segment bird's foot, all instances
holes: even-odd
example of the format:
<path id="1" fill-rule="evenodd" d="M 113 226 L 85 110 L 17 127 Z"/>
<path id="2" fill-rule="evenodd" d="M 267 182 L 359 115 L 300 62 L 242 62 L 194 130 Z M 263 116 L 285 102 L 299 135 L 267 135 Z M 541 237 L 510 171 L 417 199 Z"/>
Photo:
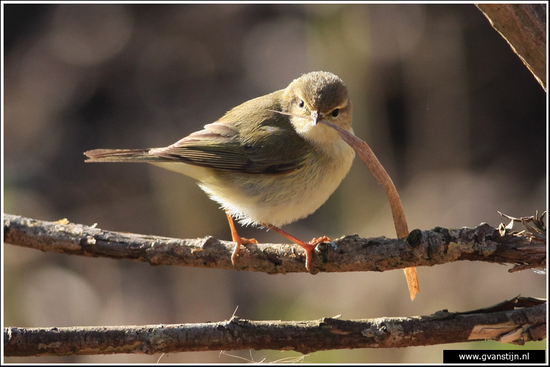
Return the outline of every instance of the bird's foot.
<path id="1" fill-rule="evenodd" d="M 311 265 L 313 254 L 313 252 L 317 245 L 318 245 L 325 242 L 331 241 L 331 240 L 328 236 L 323 236 L 318 238 L 314 238 L 310 241 L 307 244 L 302 242 L 302 244 L 298 243 L 297 244 L 301 246 L 306 252 L 306 262 L 305 266 L 308 271 L 311 271 Z"/>
<path id="2" fill-rule="evenodd" d="M 241 245 L 258 244 L 258 241 L 255 239 L 249 239 L 241 237 L 238 234 L 235 227 L 232 217 L 226 209 L 226 214 L 230 228 L 231 232 L 232 239 L 236 244 L 233 250 L 231 257 L 231 261 L 233 266 L 235 266 L 238 255 L 239 250 Z"/>
<path id="3" fill-rule="evenodd" d="M 277 232 L 294 243 L 298 245 L 304 249 L 306 253 L 306 257 L 305 266 L 308 271 L 311 271 L 311 267 L 313 256 L 313 252 L 317 245 L 324 242 L 330 241 L 330 239 L 326 236 L 321 237 L 312 239 L 309 243 L 307 243 L 291 235 L 284 231 L 279 228 L 269 224 L 261 224 L 267 228 L 273 230 Z"/>
<path id="4" fill-rule="evenodd" d="M 255 239 L 249 239 L 242 237 L 239 236 L 235 233 L 236 234 L 231 237 L 233 237 L 233 242 L 237 243 L 236 244 L 232 253 L 231 258 L 232 265 L 235 266 L 240 248 L 241 245 L 256 244 L 259 242 Z"/>

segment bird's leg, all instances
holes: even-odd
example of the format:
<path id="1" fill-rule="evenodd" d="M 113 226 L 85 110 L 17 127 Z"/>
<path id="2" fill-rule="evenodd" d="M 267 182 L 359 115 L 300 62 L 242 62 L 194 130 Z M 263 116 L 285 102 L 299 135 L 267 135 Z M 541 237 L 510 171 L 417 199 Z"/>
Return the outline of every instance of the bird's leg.
<path id="1" fill-rule="evenodd" d="M 236 244 L 231 257 L 231 261 L 234 267 L 237 258 L 239 250 L 241 245 L 254 244 L 258 244 L 257 240 L 244 238 L 239 236 L 236 230 L 234 222 L 232 217 L 229 213 L 226 208 L 226 214 L 229 224 L 231 232 L 233 242 L 237 243 Z"/>
<path id="2" fill-rule="evenodd" d="M 261 224 L 267 228 L 273 230 L 296 244 L 300 246 L 305 250 L 306 254 L 306 261 L 305 266 L 308 271 L 311 271 L 311 266 L 313 254 L 313 251 L 318 244 L 329 241 L 331 240 L 326 236 L 321 237 L 312 239 L 309 243 L 304 243 L 306 242 L 300 240 L 279 228 L 269 224 Z"/>

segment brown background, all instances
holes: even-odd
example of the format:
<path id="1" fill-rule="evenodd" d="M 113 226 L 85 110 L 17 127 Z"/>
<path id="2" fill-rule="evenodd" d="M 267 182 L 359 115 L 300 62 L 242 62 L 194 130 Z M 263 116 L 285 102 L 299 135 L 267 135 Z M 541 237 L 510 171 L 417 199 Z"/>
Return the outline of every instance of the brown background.
<path id="1" fill-rule="evenodd" d="M 546 111 L 544 91 L 475 5 L 5 5 L 4 212 L 47 220 L 67 219 L 106 229 L 184 238 L 212 236 L 230 239 L 225 215 L 189 178 L 151 166 L 135 164 L 84 164 L 83 151 L 95 148 L 141 148 L 167 145 L 219 118 L 226 110 L 249 99 L 285 87 L 291 80 L 311 70 L 328 70 L 340 76 L 349 87 L 354 105 L 354 132 L 369 143 L 394 180 L 402 199 L 410 228 L 474 226 L 484 221 L 496 227 L 503 220 L 496 210 L 518 217 L 546 209 Z M 238 305 L 237 315 L 253 319 L 305 320 L 341 314 L 343 318 L 426 315 L 442 309 L 462 311 L 489 306 L 518 295 L 546 297 L 545 276 L 529 271 L 509 274 L 507 266 L 465 262 L 418 269 L 422 293 L 411 303 L 402 271 L 378 273 L 268 275 L 233 271 L 160 267 L 139 263 L 48 254 L 8 245 L 4 247 L 5 325 L 33 327 L 207 322 L 229 319 Z M 284 229 L 303 240 L 324 235 L 335 237 L 356 233 L 364 237 L 395 236 L 386 196 L 359 159 L 336 193 L 315 214 Z M 315 353 L 305 358 L 305 362 L 442 362 L 442 349 L 499 349 L 511 347 L 494 342 L 475 343 L 392 350 L 346 350 Z M 242 362 L 237 356 L 256 361 L 272 362 L 285 358 L 300 358 L 299 353 L 271 351 L 241 351 L 223 355 L 217 352 L 184 353 L 162 356 L 160 362 Z M 114 356 L 7 359 L 12 362 L 157 362 L 159 355 L 118 355 Z M 276 234 L 246 227 L 239 234 L 266 242 L 286 242 Z M 544 349 L 543 342 L 526 345 L 526 349 Z"/>

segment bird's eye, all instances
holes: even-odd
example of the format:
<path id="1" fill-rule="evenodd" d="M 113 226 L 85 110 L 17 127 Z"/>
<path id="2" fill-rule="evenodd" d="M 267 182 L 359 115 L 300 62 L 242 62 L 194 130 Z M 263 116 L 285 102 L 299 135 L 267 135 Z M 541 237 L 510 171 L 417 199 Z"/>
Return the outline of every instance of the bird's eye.
<path id="1" fill-rule="evenodd" d="M 331 114 L 332 114 L 333 117 L 337 117 L 338 116 L 340 111 L 339 108 L 337 108 L 333 110 Z"/>
<path id="2" fill-rule="evenodd" d="M 298 105 L 301 109 L 302 108 L 304 107 L 304 101 L 301 99 L 300 98 Z"/>

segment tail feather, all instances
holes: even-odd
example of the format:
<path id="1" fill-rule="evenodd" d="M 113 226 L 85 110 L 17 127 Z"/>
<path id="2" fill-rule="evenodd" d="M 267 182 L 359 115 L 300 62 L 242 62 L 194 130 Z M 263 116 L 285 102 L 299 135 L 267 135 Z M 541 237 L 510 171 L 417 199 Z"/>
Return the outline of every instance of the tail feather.
<path id="1" fill-rule="evenodd" d="M 97 149 L 84 152 L 84 153 L 88 158 L 85 162 L 158 162 L 167 161 L 167 159 L 156 155 L 150 154 L 151 149 Z"/>

